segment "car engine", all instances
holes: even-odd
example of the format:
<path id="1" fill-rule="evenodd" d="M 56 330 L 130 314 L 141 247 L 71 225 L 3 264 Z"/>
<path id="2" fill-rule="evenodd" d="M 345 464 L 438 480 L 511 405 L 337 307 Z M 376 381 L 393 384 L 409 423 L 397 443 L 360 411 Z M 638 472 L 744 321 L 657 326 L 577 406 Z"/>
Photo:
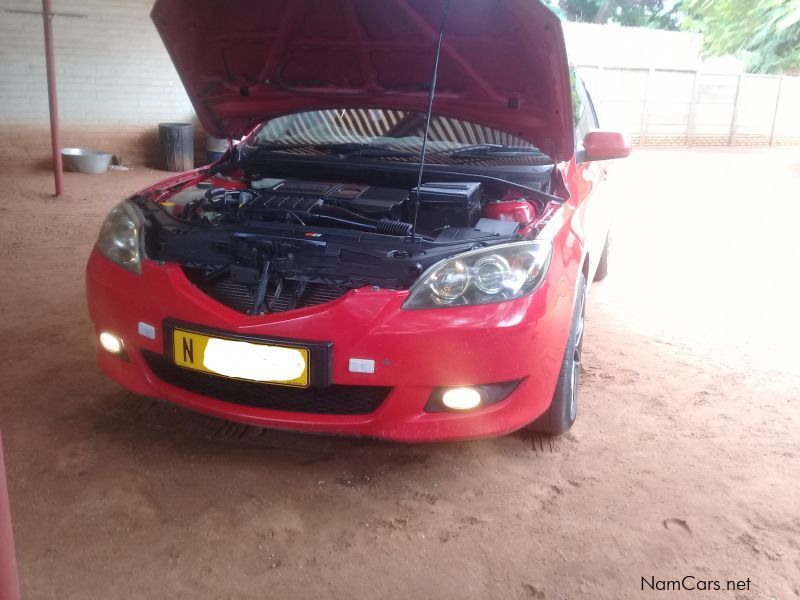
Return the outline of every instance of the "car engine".
<path id="1" fill-rule="evenodd" d="M 290 310 L 334 300 L 351 289 L 367 285 L 406 290 L 429 267 L 443 259 L 474 248 L 526 239 L 545 219 L 549 209 L 542 198 L 526 197 L 523 192 L 506 189 L 504 194 L 489 193 L 482 181 L 429 181 L 420 186 L 402 188 L 362 183 L 267 177 L 254 172 L 244 176 L 228 176 L 217 173 L 175 190 L 163 191 L 139 204 L 148 217 L 147 251 L 150 258 L 180 263 L 186 276 L 203 291 L 231 308 L 250 314 Z"/>
<path id="2" fill-rule="evenodd" d="M 415 198 L 419 198 L 417 210 L 417 226 L 424 235 L 435 235 L 447 227 L 474 228 L 479 222 L 484 202 L 483 185 L 479 182 L 434 182 L 408 190 L 350 183 L 338 183 L 254 177 L 246 188 L 215 187 L 212 182 L 202 182 L 176 193 L 165 206 L 172 209 L 171 214 L 195 224 L 229 223 L 248 220 L 281 222 L 338 227 L 398 236 L 411 235 Z M 503 229 L 512 234 L 517 227 L 509 225 Z"/>

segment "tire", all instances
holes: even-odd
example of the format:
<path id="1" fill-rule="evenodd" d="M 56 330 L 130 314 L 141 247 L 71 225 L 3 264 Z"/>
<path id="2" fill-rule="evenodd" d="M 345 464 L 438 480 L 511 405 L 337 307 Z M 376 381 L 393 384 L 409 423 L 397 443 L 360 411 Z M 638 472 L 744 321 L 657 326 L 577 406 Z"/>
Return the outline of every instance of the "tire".
<path id="1" fill-rule="evenodd" d="M 530 430 L 537 433 L 549 435 L 561 435 L 570 429 L 574 423 L 577 415 L 577 403 L 580 375 L 585 311 L 586 281 L 585 276 L 581 273 L 577 282 L 576 299 L 570 330 L 553 398 L 550 406 L 545 413 L 529 426 Z"/>
<path id="2" fill-rule="evenodd" d="M 608 273 L 608 266 L 610 246 L 610 232 L 607 236 L 604 247 L 599 260 L 594 276 L 593 281 L 601 281 L 607 277 Z"/>

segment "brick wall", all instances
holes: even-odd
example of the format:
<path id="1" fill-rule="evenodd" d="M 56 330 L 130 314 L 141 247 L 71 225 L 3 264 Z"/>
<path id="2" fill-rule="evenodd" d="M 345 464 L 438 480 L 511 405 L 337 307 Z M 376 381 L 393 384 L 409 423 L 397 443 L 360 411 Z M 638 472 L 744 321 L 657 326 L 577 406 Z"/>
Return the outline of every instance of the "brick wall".
<path id="1" fill-rule="evenodd" d="M 149 18 L 153 0 L 53 0 L 53 10 L 88 15 L 86 19 L 59 17 L 54 18 L 54 30 L 59 101 L 63 145 L 95 148 L 122 155 L 132 162 L 152 162 L 157 152 L 157 123 L 162 122 L 194 122 L 196 132 L 196 150 L 203 149 L 202 132 L 176 72 Z M 42 19 L 38 16 L 6 13 L 2 9 L 40 10 L 42 4 L 36 0 L 0 0 L 0 161 L 18 160 L 47 161 L 50 155 L 49 129 Z"/>

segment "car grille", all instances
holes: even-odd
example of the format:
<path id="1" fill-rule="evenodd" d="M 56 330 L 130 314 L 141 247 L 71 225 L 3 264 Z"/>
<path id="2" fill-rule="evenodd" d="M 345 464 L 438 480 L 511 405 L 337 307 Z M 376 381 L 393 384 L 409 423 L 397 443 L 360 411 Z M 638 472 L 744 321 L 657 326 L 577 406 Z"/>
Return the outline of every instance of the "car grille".
<path id="1" fill-rule="evenodd" d="M 293 280 L 285 280 L 280 294 L 275 299 L 276 287 L 272 281 L 268 287 L 264 302 L 264 312 L 279 312 L 318 305 L 333 301 L 344 295 L 350 289 L 343 286 L 304 282 Z M 255 286 L 250 286 L 233 281 L 227 276 L 204 282 L 196 273 L 186 270 L 187 276 L 205 293 L 216 301 L 242 313 L 251 314 L 254 306 L 256 290 Z"/>
<path id="2" fill-rule="evenodd" d="M 167 383 L 194 393 L 230 403 L 264 409 L 302 413 L 334 415 L 359 415 L 371 413 L 379 407 L 391 391 L 391 387 L 335 385 L 317 388 L 297 388 L 236 380 L 179 367 L 159 354 L 143 350 L 142 354 L 150 369 L 158 378 Z"/>

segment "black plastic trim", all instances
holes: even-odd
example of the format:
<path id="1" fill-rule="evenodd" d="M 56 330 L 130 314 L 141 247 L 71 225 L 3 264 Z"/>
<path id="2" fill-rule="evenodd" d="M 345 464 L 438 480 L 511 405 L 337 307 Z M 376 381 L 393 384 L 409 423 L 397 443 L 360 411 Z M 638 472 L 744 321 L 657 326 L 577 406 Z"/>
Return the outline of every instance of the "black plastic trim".
<path id="1" fill-rule="evenodd" d="M 153 375 L 167 384 L 192 393 L 233 405 L 246 406 L 259 409 L 300 414 L 343 415 L 366 415 L 376 412 L 392 391 L 392 387 L 335 385 L 315 388 L 304 388 L 275 385 L 229 378 L 180 367 L 160 354 L 142 349 L 141 354 Z"/>

